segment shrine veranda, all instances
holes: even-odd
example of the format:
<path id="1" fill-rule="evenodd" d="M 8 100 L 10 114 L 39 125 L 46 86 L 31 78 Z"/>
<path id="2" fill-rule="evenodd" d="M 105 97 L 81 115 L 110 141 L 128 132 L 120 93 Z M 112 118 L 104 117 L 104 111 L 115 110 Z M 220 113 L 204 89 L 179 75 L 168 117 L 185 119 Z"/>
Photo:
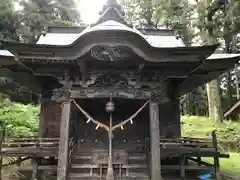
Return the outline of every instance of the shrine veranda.
<path id="1" fill-rule="evenodd" d="M 240 56 L 236 54 L 213 54 L 218 45 L 186 47 L 181 39 L 177 37 L 174 30 L 160 29 L 136 29 L 125 22 L 124 13 L 120 5 L 113 0 L 109 0 L 105 6 L 98 21 L 90 26 L 86 27 L 48 27 L 47 31 L 40 36 L 37 44 L 28 44 L 15 42 L 1 41 L 0 60 L 0 72 L 2 77 L 10 78 L 21 85 L 27 87 L 41 99 L 41 108 L 39 132 L 39 137 L 23 138 L 1 138 L 1 155 L 15 157 L 31 157 L 33 166 L 31 168 L 19 167 L 20 172 L 31 172 L 31 179 L 55 179 L 59 180 L 76 179 L 142 179 L 146 180 L 173 179 L 191 179 L 196 178 L 203 173 L 211 173 L 216 179 L 219 169 L 219 158 L 225 158 L 229 156 L 218 151 L 216 133 L 212 132 L 212 137 L 205 139 L 181 136 L 180 110 L 179 97 L 212 80 L 233 67 L 239 61 Z M 202 161 L 202 157 L 211 157 L 215 160 L 213 165 Z"/>

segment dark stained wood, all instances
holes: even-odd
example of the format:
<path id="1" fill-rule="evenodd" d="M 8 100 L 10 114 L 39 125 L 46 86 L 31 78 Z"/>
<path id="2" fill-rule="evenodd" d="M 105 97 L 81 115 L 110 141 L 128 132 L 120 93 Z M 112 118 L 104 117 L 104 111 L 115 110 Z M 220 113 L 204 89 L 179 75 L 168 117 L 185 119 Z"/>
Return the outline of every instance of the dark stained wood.
<path id="1" fill-rule="evenodd" d="M 157 103 L 152 101 L 151 101 L 149 105 L 150 111 L 149 109 L 150 115 L 150 129 L 151 147 L 151 180 L 160 180 L 162 179 L 161 174 L 161 163 L 160 158 L 161 160 L 160 148 L 159 144 L 160 140 L 160 136 L 159 119 L 159 108 Z"/>
<path id="2" fill-rule="evenodd" d="M 28 88 L 34 92 L 35 93 L 40 93 L 41 87 L 41 85 L 38 80 L 36 76 L 27 72 L 13 72 L 8 69 L 4 68 L 0 68 L 0 77 L 4 77 L 9 78 L 16 82 L 17 83 Z"/>
<path id="3" fill-rule="evenodd" d="M 160 127 L 161 131 L 160 132 L 160 136 L 163 138 L 176 138 L 181 137 L 181 133 L 180 114 L 180 108 L 178 94 L 177 96 L 176 92 L 171 93 L 172 90 L 169 89 L 168 92 L 170 92 L 170 101 L 162 104 L 159 104 L 160 121 Z"/>
<path id="4" fill-rule="evenodd" d="M 44 127 L 44 123 L 46 123 L 45 120 L 46 107 L 45 103 L 46 104 L 45 100 L 43 99 L 41 99 L 40 102 L 41 103 L 40 110 L 40 119 L 39 126 L 39 130 L 38 134 L 39 138 L 43 138 L 45 133 L 44 131 L 46 130 Z"/>
<path id="5" fill-rule="evenodd" d="M 44 113 L 44 120 L 42 133 L 44 138 L 59 138 L 60 136 L 60 131 L 61 113 L 61 104 L 51 100 L 47 99 L 45 99 L 44 104 L 45 108 Z"/>
<path id="6" fill-rule="evenodd" d="M 2 146 L 4 138 L 4 134 L 2 129 L 1 128 L 0 135 L 0 152 L 2 152 Z M 0 154 L 0 180 L 2 180 L 2 170 L 3 156 L 4 155 Z"/>
<path id="7" fill-rule="evenodd" d="M 219 162 L 219 157 L 214 157 L 214 174 L 215 178 L 217 178 L 219 173 L 219 165 L 220 167 Z M 216 133 L 214 130 L 212 133 L 212 137 L 213 147 L 216 153 L 217 152 L 218 152 L 217 138 Z"/>
<path id="8" fill-rule="evenodd" d="M 69 138 L 69 132 L 70 118 L 71 106 L 71 102 L 69 101 L 65 101 L 67 102 L 63 102 L 62 107 L 62 114 L 61 121 L 60 134 L 59 151 L 58 160 L 57 179 L 58 180 L 67 180 L 68 176 L 68 156 Z"/>
<path id="9" fill-rule="evenodd" d="M 212 72 L 214 73 L 209 73 L 206 75 L 195 75 L 191 76 L 188 78 L 184 80 L 180 83 L 179 84 L 177 91 L 178 91 L 179 95 L 183 95 L 188 92 L 192 91 L 194 88 L 205 84 L 214 78 L 217 77 L 223 73 L 224 72 Z"/>
<path id="10" fill-rule="evenodd" d="M 186 179 L 185 178 L 185 158 L 183 155 L 180 159 L 180 176 L 182 180 Z"/>
<path id="11" fill-rule="evenodd" d="M 114 88 L 88 88 L 84 89 L 80 88 L 78 90 L 76 89 L 72 90 L 71 93 L 71 98 L 78 99 L 87 98 L 91 99 L 100 98 L 104 98 L 109 96 L 109 92 L 112 92 L 112 97 L 115 98 L 134 99 L 149 99 L 149 98 L 151 95 L 151 91 L 147 90 L 130 89 L 122 88 L 124 89 Z"/>

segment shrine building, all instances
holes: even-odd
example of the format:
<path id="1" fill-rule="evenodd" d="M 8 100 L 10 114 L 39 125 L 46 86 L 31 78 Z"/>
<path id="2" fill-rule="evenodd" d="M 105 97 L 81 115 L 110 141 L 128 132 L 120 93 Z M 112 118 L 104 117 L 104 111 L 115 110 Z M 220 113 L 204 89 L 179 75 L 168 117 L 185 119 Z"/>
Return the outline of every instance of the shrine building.
<path id="1" fill-rule="evenodd" d="M 222 154 L 217 147 L 217 140 L 215 131 L 208 139 L 181 136 L 180 108 L 179 97 L 212 80 L 232 68 L 240 60 L 240 55 L 230 54 L 213 54 L 219 45 L 194 46 L 186 47 L 182 41 L 173 30 L 163 29 L 135 29 L 125 21 L 123 9 L 115 0 L 109 0 L 102 10 L 99 20 L 95 23 L 86 27 L 49 27 L 40 37 L 36 44 L 29 44 L 16 42 L 0 41 L 0 70 L 1 76 L 9 78 L 30 90 L 41 99 L 41 107 L 39 133 L 39 137 L 2 139 L 1 156 L 22 157 L 31 157 L 33 165 L 32 169 L 18 168 L 23 172 L 32 172 L 31 179 L 84 180 L 88 179 L 99 180 L 138 180 L 193 179 L 203 173 L 211 173 L 215 179 L 219 169 L 219 158 L 228 158 L 227 154 Z M 214 158 L 214 164 L 209 164 L 203 161 L 201 157 L 210 157 Z"/>

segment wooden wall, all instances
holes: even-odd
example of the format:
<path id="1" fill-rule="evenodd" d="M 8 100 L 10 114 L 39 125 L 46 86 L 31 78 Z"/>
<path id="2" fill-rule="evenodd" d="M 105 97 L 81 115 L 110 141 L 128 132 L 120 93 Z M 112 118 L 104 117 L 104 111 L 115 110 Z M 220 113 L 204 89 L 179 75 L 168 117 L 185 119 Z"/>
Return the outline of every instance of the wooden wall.
<path id="1" fill-rule="evenodd" d="M 165 104 L 160 104 L 159 107 L 160 128 L 160 136 L 163 137 L 171 137 L 169 138 L 175 137 L 179 137 L 181 136 L 181 132 L 180 115 L 180 110 L 179 99 L 177 98 L 173 98 L 171 101 Z"/>
<path id="2" fill-rule="evenodd" d="M 44 99 L 41 103 L 40 123 L 39 135 L 40 137 L 49 138 L 58 138 L 60 134 L 60 130 L 61 112 L 61 105 L 58 103 L 57 103 L 54 101 Z"/>

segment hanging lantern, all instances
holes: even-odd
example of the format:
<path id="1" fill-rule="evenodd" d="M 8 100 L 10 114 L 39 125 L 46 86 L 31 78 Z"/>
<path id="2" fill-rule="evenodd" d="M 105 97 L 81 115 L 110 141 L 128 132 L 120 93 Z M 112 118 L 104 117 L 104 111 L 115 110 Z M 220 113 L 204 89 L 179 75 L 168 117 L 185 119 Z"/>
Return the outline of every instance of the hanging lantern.
<path id="1" fill-rule="evenodd" d="M 112 100 L 110 100 L 106 105 L 106 111 L 110 113 L 114 111 L 115 107 L 114 108 L 114 104 Z"/>

